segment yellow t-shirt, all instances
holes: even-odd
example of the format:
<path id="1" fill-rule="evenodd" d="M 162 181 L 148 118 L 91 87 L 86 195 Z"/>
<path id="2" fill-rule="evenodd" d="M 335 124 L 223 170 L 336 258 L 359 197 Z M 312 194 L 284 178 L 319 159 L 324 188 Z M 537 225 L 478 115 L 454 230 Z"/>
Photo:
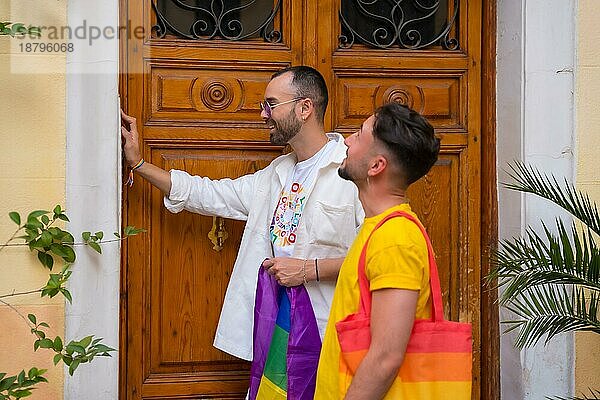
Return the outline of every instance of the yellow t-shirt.
<path id="1" fill-rule="evenodd" d="M 431 311 L 428 254 L 425 238 L 417 225 L 406 218 L 400 217 L 388 220 L 375 232 L 369 241 L 366 258 L 366 275 L 370 283 L 370 291 L 388 288 L 419 290 L 416 314 L 416 319 L 430 318 Z M 402 204 L 391 208 L 376 216 L 365 219 L 363 224 L 341 267 L 333 299 L 330 315 L 323 342 L 317 375 L 315 399 L 324 400 L 343 398 L 349 386 L 340 389 L 339 374 L 340 348 L 335 327 L 337 322 L 358 311 L 359 306 L 358 263 L 361 251 L 369 235 L 378 222 L 393 211 L 405 211 L 416 217 L 408 204 Z"/>

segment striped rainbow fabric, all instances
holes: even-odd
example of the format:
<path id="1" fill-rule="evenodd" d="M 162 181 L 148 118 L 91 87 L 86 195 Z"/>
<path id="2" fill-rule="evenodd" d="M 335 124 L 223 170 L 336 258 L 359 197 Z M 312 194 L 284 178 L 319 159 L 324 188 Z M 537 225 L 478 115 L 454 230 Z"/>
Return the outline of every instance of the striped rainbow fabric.
<path id="1" fill-rule="evenodd" d="M 321 341 L 314 313 L 307 290 L 303 285 L 289 288 L 280 286 L 261 266 L 259 273 L 255 304 L 253 354 L 249 398 L 261 400 L 278 400 L 282 399 L 299 400 L 312 400 L 314 395 L 317 368 L 321 346 Z"/>
<path id="2" fill-rule="evenodd" d="M 278 303 L 279 308 L 269 350 L 265 364 L 257 395 L 257 399 L 270 399 L 274 400 L 287 399 L 287 350 L 290 328 L 290 302 L 287 294 L 284 288 L 280 288 L 278 295 L 279 299 Z"/>
<path id="3" fill-rule="evenodd" d="M 412 215 L 401 211 L 395 211 L 381 220 L 371 234 L 390 218 L 405 217 L 417 224 L 424 235 L 428 246 L 430 274 L 430 282 L 432 297 L 432 318 L 428 320 L 415 320 L 403 363 L 395 380 L 384 399 L 413 400 L 438 400 L 442 399 L 463 400 L 471 400 L 472 364 L 472 331 L 471 324 L 444 320 L 440 283 L 433 249 L 425 229 Z M 343 398 L 357 369 L 369 348 L 371 340 L 370 329 L 371 294 L 365 272 L 366 251 L 370 236 L 362 249 L 358 268 L 360 295 L 360 307 L 358 312 L 335 324 L 341 349 L 339 369 L 340 379 L 340 398 Z"/>

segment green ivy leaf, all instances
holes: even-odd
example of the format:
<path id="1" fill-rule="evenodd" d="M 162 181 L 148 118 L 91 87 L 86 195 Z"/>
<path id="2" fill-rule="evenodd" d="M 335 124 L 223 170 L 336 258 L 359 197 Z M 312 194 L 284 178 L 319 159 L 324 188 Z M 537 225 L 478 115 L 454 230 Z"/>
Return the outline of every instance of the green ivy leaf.
<path id="1" fill-rule="evenodd" d="M 33 218 L 35 219 L 41 216 L 49 213 L 49 211 L 41 210 L 34 210 L 36 211 L 32 211 L 28 216 L 28 220 Z"/>
<path id="2" fill-rule="evenodd" d="M 43 228 L 43 224 L 35 217 L 28 217 L 27 224 L 25 225 L 27 228 L 34 229 L 39 229 Z"/>
<path id="3" fill-rule="evenodd" d="M 62 354 L 56 354 L 53 359 L 54 365 L 57 365 L 59 361 L 60 362 L 62 358 Z"/>
<path id="4" fill-rule="evenodd" d="M 38 242 L 41 247 L 46 247 L 50 245 L 52 243 L 53 239 L 53 235 L 48 231 L 43 231 L 40 238 L 39 242 Z"/>
<path id="5" fill-rule="evenodd" d="M 74 237 L 68 232 L 64 232 L 63 230 L 63 236 L 62 241 L 67 244 L 73 244 L 75 240 L 74 241 Z"/>
<path id="6" fill-rule="evenodd" d="M 12 211 L 14 212 L 10 212 L 9 215 L 10 219 L 18 225 L 20 226 L 21 222 L 21 218 L 19 213 Z"/>
<path id="7" fill-rule="evenodd" d="M 60 205 L 56 205 L 54 209 L 53 208 L 53 212 L 56 216 L 62 213 L 62 210 Z"/>
<path id="8" fill-rule="evenodd" d="M 40 340 L 40 344 L 39 347 L 48 349 L 52 349 L 54 344 L 52 340 L 47 338 L 45 338 Z"/>
<path id="9" fill-rule="evenodd" d="M 60 245 L 62 244 L 52 243 L 50 246 L 50 250 L 56 255 L 62 258 L 66 257 L 67 255 L 65 248 L 67 246 Z"/>
<path id="10" fill-rule="evenodd" d="M 59 352 L 63 350 L 63 344 L 62 339 L 58 336 L 56 336 L 53 343 L 53 349 L 57 352 Z"/>
<path id="11" fill-rule="evenodd" d="M 36 322 L 36 316 L 32 314 L 28 314 L 28 318 L 35 326 Z"/>
<path id="12" fill-rule="evenodd" d="M 49 217 L 46 215 L 42 215 L 41 218 L 42 223 L 47 226 L 50 222 Z"/>
<path id="13" fill-rule="evenodd" d="M 69 374 L 72 376 L 74 372 L 79 365 L 81 361 L 78 359 L 74 359 L 70 366 L 69 367 Z"/>
<path id="14" fill-rule="evenodd" d="M 68 301 L 72 304 L 72 296 L 70 292 L 66 289 L 62 288 L 60 290 L 61 292 Z"/>
<path id="15" fill-rule="evenodd" d="M 76 352 L 82 355 L 85 354 L 86 354 L 86 352 L 85 348 L 81 346 L 78 342 L 74 341 L 73 341 L 67 345 L 66 349 L 71 351 L 70 355 L 71 354 L 74 352 Z"/>
<path id="16" fill-rule="evenodd" d="M 96 231 L 95 236 L 96 236 L 98 240 L 102 240 L 103 236 L 103 232 L 101 231 L 97 232 Z"/>
<path id="17" fill-rule="evenodd" d="M 42 322 L 38 325 L 40 326 L 44 326 L 43 327 L 49 328 L 49 326 L 46 322 Z"/>
<path id="18" fill-rule="evenodd" d="M 95 242 L 91 242 L 91 241 L 87 243 L 90 247 L 100 254 L 102 253 L 102 252 L 101 248 L 99 244 Z"/>
<path id="19" fill-rule="evenodd" d="M 70 222 L 69 217 L 68 219 L 67 215 L 63 214 L 59 214 L 58 217 L 60 219 L 67 222 Z"/>
<path id="20" fill-rule="evenodd" d="M 52 270 L 54 262 L 53 257 L 50 255 L 44 252 L 38 251 L 38 258 L 41 263 L 46 267 L 51 270 Z"/>
<path id="21" fill-rule="evenodd" d="M 65 251 L 66 255 L 67 256 L 63 257 L 64 261 L 69 262 L 67 263 L 72 263 L 74 262 L 76 258 L 76 254 L 72 248 L 67 246 L 64 246 L 63 250 Z"/>
<path id="22" fill-rule="evenodd" d="M 18 383 L 21 384 L 23 383 L 26 377 L 25 372 L 23 369 L 18 375 L 17 380 Z"/>
<path id="23" fill-rule="evenodd" d="M 82 238 L 84 242 L 88 242 L 89 241 L 91 236 L 91 232 L 85 231 L 87 232 L 82 232 Z"/>
<path id="24" fill-rule="evenodd" d="M 15 375 L 16 376 L 11 376 L 0 381 L 0 391 L 2 391 L 6 390 L 11 387 L 16 380 L 17 380 L 17 376 Z"/>
<path id="25" fill-rule="evenodd" d="M 24 390 L 17 390 L 12 392 L 12 395 L 17 399 L 30 396 L 32 394 L 31 390 L 27 389 L 22 389 Z"/>
<path id="26" fill-rule="evenodd" d="M 83 339 L 79 342 L 80 345 L 85 348 L 89 346 L 91 343 L 93 338 L 93 334 L 92 336 L 88 336 Z"/>

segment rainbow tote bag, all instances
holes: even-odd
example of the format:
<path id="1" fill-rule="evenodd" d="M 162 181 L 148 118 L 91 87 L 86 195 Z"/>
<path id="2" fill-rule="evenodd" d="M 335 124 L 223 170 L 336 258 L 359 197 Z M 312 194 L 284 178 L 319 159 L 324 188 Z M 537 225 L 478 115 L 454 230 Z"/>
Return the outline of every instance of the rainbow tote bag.
<path id="1" fill-rule="evenodd" d="M 370 327 L 371 297 L 368 280 L 365 273 L 366 254 L 368 243 L 374 231 L 391 218 L 404 217 L 418 225 L 427 242 L 430 273 L 430 284 L 432 300 L 432 319 L 415 320 L 402 366 L 385 398 L 407 400 L 438 400 L 442 399 L 463 400 L 471 400 L 472 366 L 472 332 L 470 323 L 462 323 L 444 320 L 441 291 L 436 261 L 430 240 L 423 226 L 410 214 L 398 210 L 383 218 L 374 228 L 363 247 L 359 260 L 358 271 L 360 295 L 360 304 L 358 312 L 350 315 L 335 324 L 341 349 L 340 364 L 340 391 L 345 391 L 367 351 L 371 342 Z"/>

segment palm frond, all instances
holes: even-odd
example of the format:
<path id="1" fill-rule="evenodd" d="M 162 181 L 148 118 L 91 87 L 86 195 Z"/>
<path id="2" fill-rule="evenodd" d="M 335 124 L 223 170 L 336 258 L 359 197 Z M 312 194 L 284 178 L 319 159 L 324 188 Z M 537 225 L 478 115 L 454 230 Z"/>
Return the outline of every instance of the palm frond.
<path id="1" fill-rule="evenodd" d="M 514 313 L 520 319 L 513 321 L 507 321 L 503 322 L 510 325 L 507 331 L 518 330 L 515 346 L 520 349 L 534 345 L 545 337 L 545 343 L 558 334 L 570 331 L 590 331 L 600 334 L 600 322 L 598 318 L 598 312 L 600 304 L 600 297 L 598 292 L 587 290 L 583 288 L 560 284 L 550 284 L 530 287 L 506 302 L 505 307 Z"/>
<path id="2" fill-rule="evenodd" d="M 581 221 L 595 233 L 600 235 L 600 216 L 596 204 L 590 200 L 588 195 L 576 189 L 574 185 L 565 179 L 562 187 L 553 175 L 547 175 L 540 172 L 534 167 L 520 162 L 514 162 L 509 165 L 510 171 L 507 171 L 508 175 L 516 182 L 504 184 L 506 188 L 513 190 L 534 194 L 551 201 L 570 213 Z"/>
<path id="3" fill-rule="evenodd" d="M 573 222 L 569 233 L 561 220 L 557 220 L 557 235 L 554 234 L 543 224 L 543 236 L 530 229 L 526 230 L 525 237 L 503 241 L 491 260 L 495 271 L 488 277 L 499 279 L 499 285 L 505 289 L 499 299 L 499 304 L 505 304 L 527 289 L 535 286 L 559 283 L 575 285 L 587 288 L 593 291 L 600 291 L 600 252 L 593 238 L 592 230 L 579 234 Z"/>
<path id="4" fill-rule="evenodd" d="M 589 389 L 591 398 L 590 396 L 589 398 L 586 394 L 582 394 L 583 397 L 546 397 L 547 399 L 552 400 L 600 400 L 600 390 Z"/>

